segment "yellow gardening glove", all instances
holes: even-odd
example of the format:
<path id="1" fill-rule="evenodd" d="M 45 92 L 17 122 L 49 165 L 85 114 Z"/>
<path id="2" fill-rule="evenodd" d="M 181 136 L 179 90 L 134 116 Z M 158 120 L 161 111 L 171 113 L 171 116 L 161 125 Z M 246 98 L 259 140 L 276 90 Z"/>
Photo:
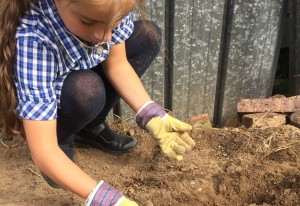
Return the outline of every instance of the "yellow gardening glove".
<path id="1" fill-rule="evenodd" d="M 118 205 L 121 206 L 138 206 L 138 204 L 137 203 L 126 198 Z"/>
<path id="2" fill-rule="evenodd" d="M 151 119 L 146 125 L 146 127 L 153 136 L 157 138 L 160 146 L 164 154 L 170 157 L 175 158 L 178 160 L 183 160 L 183 154 L 192 149 L 195 145 L 195 141 L 189 136 L 188 132 L 192 130 L 192 126 L 176 119 L 168 115 L 166 118 L 156 117 Z"/>

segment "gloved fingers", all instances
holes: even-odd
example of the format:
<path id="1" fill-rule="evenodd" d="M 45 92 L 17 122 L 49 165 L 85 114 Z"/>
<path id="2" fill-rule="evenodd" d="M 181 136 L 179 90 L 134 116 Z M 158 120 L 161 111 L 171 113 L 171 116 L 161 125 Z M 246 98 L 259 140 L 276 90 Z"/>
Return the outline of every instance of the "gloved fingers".
<path id="1" fill-rule="evenodd" d="M 190 145 L 188 145 L 185 141 L 181 140 L 182 141 L 178 144 L 184 147 L 186 152 L 190 151 L 192 149 Z"/>
<path id="2" fill-rule="evenodd" d="M 184 146 L 180 145 L 174 145 L 176 146 L 172 146 L 174 147 L 172 148 L 175 153 L 179 155 L 183 155 L 184 154 L 186 150 Z"/>
<path id="3" fill-rule="evenodd" d="M 170 157 L 173 158 L 177 159 L 179 161 L 183 160 L 183 156 L 177 153 L 173 150 L 171 150 L 167 153 L 169 154 L 165 153 L 165 154 Z"/>
<path id="4" fill-rule="evenodd" d="M 182 160 L 183 158 L 182 154 L 186 153 L 185 152 L 185 148 L 177 143 L 176 140 L 176 136 L 172 135 L 171 136 L 160 139 L 159 143 L 160 143 L 161 148 L 163 152 L 163 153 L 172 158 L 176 158 L 178 160 Z"/>
<path id="5" fill-rule="evenodd" d="M 179 161 L 183 160 L 183 156 L 181 155 L 176 155 L 175 158 Z"/>
<path id="6" fill-rule="evenodd" d="M 174 139 L 176 140 L 174 140 L 178 145 L 179 146 L 182 148 L 182 146 L 185 150 L 185 152 L 189 151 L 191 150 L 191 146 L 189 145 L 180 137 L 183 135 L 177 132 L 174 132 Z"/>
<path id="7" fill-rule="evenodd" d="M 196 145 L 196 143 L 190 136 L 187 132 L 185 132 L 181 134 L 180 137 L 182 140 L 192 148 Z"/>
<path id="8" fill-rule="evenodd" d="M 168 147 L 166 148 L 162 148 L 163 153 L 169 157 L 177 159 L 179 161 L 183 159 L 183 156 L 179 153 L 184 153 L 184 152 L 182 148 L 177 148 L 177 146 L 175 150 L 172 149 L 174 148 Z M 176 150 L 178 151 L 175 151 Z"/>
<path id="9" fill-rule="evenodd" d="M 167 148 L 171 148 L 176 153 L 180 155 L 184 154 L 186 151 L 191 149 L 191 147 L 184 141 L 180 138 L 180 133 L 176 132 L 169 132 L 164 135 L 167 135 L 163 137 L 160 141 L 161 145 L 164 145 L 166 149 Z"/>
<path id="10" fill-rule="evenodd" d="M 166 120 L 163 121 L 167 121 L 169 129 L 172 129 L 173 131 L 182 132 L 188 132 L 192 130 L 192 126 L 181 121 L 175 118 L 169 116 Z"/>
<path id="11" fill-rule="evenodd" d="M 126 198 L 124 198 L 124 200 L 118 205 L 121 206 L 137 206 L 139 205 L 135 202 Z"/>

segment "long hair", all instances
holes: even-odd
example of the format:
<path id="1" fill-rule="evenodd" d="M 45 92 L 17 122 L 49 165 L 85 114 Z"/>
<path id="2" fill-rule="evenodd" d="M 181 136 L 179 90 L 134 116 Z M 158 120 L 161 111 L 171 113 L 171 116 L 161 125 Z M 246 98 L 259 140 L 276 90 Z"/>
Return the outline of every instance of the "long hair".
<path id="1" fill-rule="evenodd" d="M 21 122 L 18 117 L 15 111 L 16 99 L 16 91 L 14 82 L 14 78 L 15 52 L 15 35 L 20 16 L 21 16 L 28 6 L 30 0 L 0 0 L 0 113 L 1 117 L 0 124 L 2 131 L 1 130 L 2 135 L 11 136 L 15 135 L 20 133 L 21 129 Z"/>

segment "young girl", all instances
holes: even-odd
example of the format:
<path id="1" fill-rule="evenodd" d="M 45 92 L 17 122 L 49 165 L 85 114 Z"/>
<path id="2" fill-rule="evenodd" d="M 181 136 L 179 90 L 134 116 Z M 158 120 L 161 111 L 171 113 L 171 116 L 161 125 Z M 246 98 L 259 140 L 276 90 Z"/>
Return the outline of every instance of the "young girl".
<path id="1" fill-rule="evenodd" d="M 26 138 L 33 160 L 45 176 L 46 181 L 53 186 L 60 186 L 71 191 L 80 196 L 87 199 L 86 205 L 138 205 L 123 196 L 118 190 L 102 181 L 98 183 L 85 173 L 72 161 L 74 142 L 91 145 L 110 153 L 122 153 L 137 146 L 139 142 L 133 137 L 118 135 L 107 126 L 104 122 L 110 110 L 121 97 L 137 112 L 136 121 L 141 128 L 146 129 L 157 139 L 163 152 L 168 156 L 181 160 L 184 153 L 192 148 L 196 143 L 188 136 L 191 126 L 167 115 L 162 108 L 150 99 L 139 78 L 146 70 L 159 51 L 161 34 L 158 28 L 154 23 L 147 21 L 141 21 L 133 22 L 130 12 L 139 3 L 135 0 L 16 0 L 6 1 L 2 0 L 0 4 L 0 63 L 1 112 L 3 117 L 2 130 L 3 135 L 13 135 L 22 132 Z"/>

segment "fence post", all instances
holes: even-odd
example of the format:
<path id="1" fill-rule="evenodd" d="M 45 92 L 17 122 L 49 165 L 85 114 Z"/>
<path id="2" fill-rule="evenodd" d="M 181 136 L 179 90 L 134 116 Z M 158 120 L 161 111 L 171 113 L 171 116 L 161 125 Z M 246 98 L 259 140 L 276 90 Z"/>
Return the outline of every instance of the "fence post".
<path id="1" fill-rule="evenodd" d="M 300 6 L 300 0 L 290 0 L 289 3 L 289 9 L 290 31 L 290 47 L 289 54 L 290 58 L 289 63 L 289 86 L 290 96 L 296 95 L 300 95 L 300 10 L 299 12 Z"/>
<path id="2" fill-rule="evenodd" d="M 221 122 L 222 118 L 222 108 L 224 97 L 225 82 L 226 78 L 229 47 L 230 45 L 230 39 L 232 26 L 234 7 L 234 0 L 226 0 L 224 4 L 224 11 L 223 20 L 222 35 L 221 40 L 220 55 L 219 60 L 218 73 L 216 87 L 215 103 L 214 110 L 213 122 L 214 126 L 218 126 Z"/>

